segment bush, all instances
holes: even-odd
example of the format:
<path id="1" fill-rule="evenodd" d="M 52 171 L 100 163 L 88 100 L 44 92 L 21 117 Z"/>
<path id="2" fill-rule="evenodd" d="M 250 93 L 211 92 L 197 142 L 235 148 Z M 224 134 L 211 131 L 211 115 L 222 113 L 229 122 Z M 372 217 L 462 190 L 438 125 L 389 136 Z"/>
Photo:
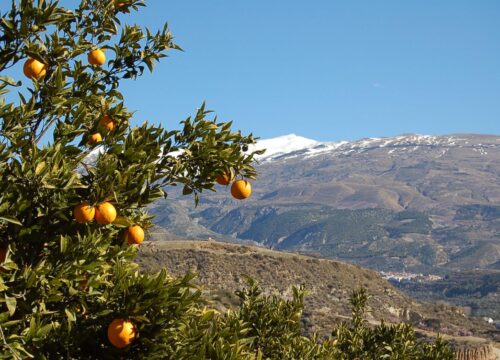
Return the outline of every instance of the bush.
<path id="1" fill-rule="evenodd" d="M 300 320 L 303 309 L 303 300 L 306 293 L 303 288 L 293 288 L 293 298 L 287 301 L 275 295 L 265 296 L 256 282 L 249 279 L 247 288 L 237 293 L 241 300 L 241 305 L 234 315 L 240 321 L 248 327 L 244 334 L 252 340 L 249 344 L 252 353 L 257 353 L 261 358 L 276 359 L 385 359 L 437 359 L 441 360 L 454 359 L 454 355 L 450 349 L 439 337 L 433 342 L 417 341 L 415 333 L 411 326 L 406 324 L 387 325 L 383 323 L 376 326 L 371 326 L 364 320 L 364 316 L 367 297 L 365 290 L 361 289 L 353 292 L 351 296 L 352 312 L 352 318 L 350 322 L 344 322 L 339 324 L 333 329 L 331 337 L 324 339 L 318 339 L 316 335 L 304 336 Z"/>

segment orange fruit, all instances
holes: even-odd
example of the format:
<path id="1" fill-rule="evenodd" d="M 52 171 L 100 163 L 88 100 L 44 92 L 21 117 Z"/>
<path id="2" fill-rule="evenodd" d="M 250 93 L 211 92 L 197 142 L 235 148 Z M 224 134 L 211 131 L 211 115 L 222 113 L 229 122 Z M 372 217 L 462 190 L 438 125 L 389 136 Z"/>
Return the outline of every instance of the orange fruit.
<path id="1" fill-rule="evenodd" d="M 144 231 L 141 226 L 137 225 L 133 225 L 128 228 L 125 233 L 125 239 L 127 240 L 128 244 L 137 244 L 137 245 L 141 244 L 144 240 L 145 236 Z"/>
<path id="2" fill-rule="evenodd" d="M 104 203 L 99 204 L 96 209 L 95 212 L 95 218 L 98 223 L 104 225 L 110 224 L 116 219 L 117 213 L 115 208 L 111 203 L 107 202 L 102 202 Z"/>
<path id="3" fill-rule="evenodd" d="M 76 205 L 73 210 L 73 215 L 76 221 L 80 223 L 85 223 L 89 222 L 93 220 L 95 215 L 95 208 L 92 206 L 87 202 L 83 202 L 83 203 Z"/>
<path id="4" fill-rule="evenodd" d="M 108 327 L 107 333 L 109 342 L 114 346 L 119 349 L 124 348 L 133 342 L 136 338 L 137 332 L 135 325 L 130 321 L 122 319 L 114 319 Z"/>
<path id="5" fill-rule="evenodd" d="M 47 65 L 46 65 L 35 59 L 30 57 L 25 63 L 23 67 L 23 71 L 25 75 L 26 76 L 31 79 L 39 79 L 46 75 L 46 73 Z"/>
<path id="6" fill-rule="evenodd" d="M 231 193 L 233 197 L 239 200 L 245 199 L 249 197 L 251 194 L 251 183 L 245 180 L 237 180 L 232 184 L 231 189 Z"/>
<path id="7" fill-rule="evenodd" d="M 91 135 L 88 140 L 88 144 L 92 144 L 90 145 L 96 144 L 102 142 L 102 137 L 100 133 L 95 133 Z"/>
<path id="8" fill-rule="evenodd" d="M 114 6 L 119 9 L 127 5 L 125 2 L 117 0 L 114 0 Z"/>
<path id="9" fill-rule="evenodd" d="M 108 115 L 104 115 L 99 122 L 99 125 L 106 129 L 108 131 L 112 131 L 115 127 L 115 122 Z"/>
<path id="10" fill-rule="evenodd" d="M 104 53 L 105 52 L 100 49 L 97 49 L 90 51 L 88 55 L 88 62 L 93 65 L 100 66 L 104 64 L 106 60 L 106 57 Z"/>
<path id="11" fill-rule="evenodd" d="M 233 180 L 233 176 L 231 172 L 229 171 L 225 173 L 221 175 L 220 175 L 216 178 L 216 182 L 221 185 L 227 185 Z"/>

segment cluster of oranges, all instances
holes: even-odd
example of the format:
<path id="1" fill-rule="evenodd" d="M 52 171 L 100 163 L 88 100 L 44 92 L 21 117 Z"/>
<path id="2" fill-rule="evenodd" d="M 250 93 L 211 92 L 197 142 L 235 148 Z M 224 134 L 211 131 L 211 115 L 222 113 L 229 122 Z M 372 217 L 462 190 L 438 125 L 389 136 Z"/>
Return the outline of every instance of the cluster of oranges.
<path id="1" fill-rule="evenodd" d="M 110 132 L 115 128 L 116 124 L 114 120 L 108 115 L 104 115 L 100 120 L 99 122 L 99 126 L 100 128 L 106 130 L 104 131 Z M 99 143 L 103 140 L 102 136 L 100 132 L 97 132 L 88 137 L 88 144 L 90 145 L 94 145 Z"/>
<path id="2" fill-rule="evenodd" d="M 105 201 L 95 206 L 90 205 L 88 202 L 83 202 L 75 206 L 73 210 L 73 215 L 76 221 L 82 224 L 91 222 L 95 219 L 98 224 L 105 225 L 112 224 L 117 217 L 117 212 L 115 207 L 109 202 Z M 124 234 L 124 239 L 131 245 L 140 245 L 144 240 L 145 234 L 141 226 L 137 225 L 133 225 L 128 227 Z"/>
<path id="3" fill-rule="evenodd" d="M 38 80 L 44 77 L 47 72 L 47 65 L 31 57 L 24 63 L 23 70 L 25 76 L 33 80 Z M 106 59 L 104 51 L 100 49 L 94 49 L 88 53 L 88 62 L 94 66 L 101 66 L 105 63 Z M 107 115 L 104 116 L 99 123 L 100 127 L 108 131 L 112 131 L 116 125 L 114 121 Z M 93 145 L 102 142 L 103 138 L 101 133 L 97 132 L 89 136 L 88 140 L 88 144 Z M 114 6 L 120 7 L 124 6 L 124 3 L 119 3 Z"/>
<path id="4" fill-rule="evenodd" d="M 104 52 L 100 49 L 96 49 L 89 52 L 88 56 L 88 60 L 91 65 L 97 66 L 101 66 L 105 63 L 106 59 Z M 112 118 L 108 115 L 104 115 L 99 122 L 100 128 L 106 130 L 104 131 L 110 132 L 115 129 L 116 124 Z M 88 144 L 93 145 L 100 143 L 103 139 L 100 132 L 93 133 L 88 139 Z"/>
<path id="5" fill-rule="evenodd" d="M 25 76 L 31 79 L 39 80 L 45 76 L 47 72 L 47 65 L 36 59 L 29 57 L 26 61 L 23 67 L 23 71 Z M 99 49 L 94 49 L 88 53 L 88 62 L 92 65 L 97 66 L 101 66 L 106 62 L 106 57 L 103 50 Z"/>
<path id="6" fill-rule="evenodd" d="M 235 199 L 242 200 L 247 198 L 251 195 L 252 189 L 251 184 L 249 181 L 241 179 L 233 182 L 234 178 L 232 171 L 228 171 L 223 174 L 217 177 L 216 181 L 218 184 L 227 186 L 232 182 L 231 188 L 230 190 L 232 195 Z"/>
<path id="7" fill-rule="evenodd" d="M 99 224 L 104 225 L 112 224 L 117 217 L 117 212 L 115 207 L 110 203 L 105 201 L 95 206 L 90 205 L 87 201 L 76 205 L 73 210 L 73 215 L 76 221 L 83 224 L 89 223 L 94 220 Z M 123 319 L 115 319 L 110 324 L 107 331 L 108 339 L 113 346 L 121 349 L 131 344 L 136 337 L 137 331 L 133 322 Z M 137 225 L 133 225 L 128 227 L 124 233 L 124 238 L 127 243 L 131 245 L 140 245 L 144 240 L 145 234 L 141 226 Z"/>
<path id="8" fill-rule="evenodd" d="M 94 220 L 99 224 L 106 225 L 113 223 L 117 216 L 117 212 L 114 206 L 108 202 L 103 202 L 95 206 L 90 205 L 87 201 L 74 206 L 73 215 L 76 221 L 83 224 L 88 223 Z M 137 335 L 137 329 L 135 325 L 132 321 L 123 319 L 114 319 L 108 327 L 107 335 L 111 344 L 117 348 L 124 348 L 133 342 Z M 234 178 L 232 170 L 218 176 L 216 180 L 218 184 L 228 186 L 231 182 L 231 193 L 233 197 L 240 200 L 248 198 L 251 194 L 251 183 L 245 180 L 238 180 L 233 182 Z M 140 225 L 133 225 L 128 227 L 124 234 L 124 239 L 130 244 L 141 244 L 144 239 L 144 231 Z M 109 129 L 111 131 L 114 125 Z"/>
<path id="9" fill-rule="evenodd" d="M 24 74 L 29 78 L 38 80 L 46 75 L 47 65 L 35 59 L 30 57 L 25 63 L 23 69 Z M 88 62 L 92 65 L 97 66 L 101 66 L 106 62 L 106 57 L 103 50 L 99 49 L 94 49 L 88 53 Z M 121 9 L 129 5 L 126 1 L 114 0 L 113 1 L 116 9 Z"/>

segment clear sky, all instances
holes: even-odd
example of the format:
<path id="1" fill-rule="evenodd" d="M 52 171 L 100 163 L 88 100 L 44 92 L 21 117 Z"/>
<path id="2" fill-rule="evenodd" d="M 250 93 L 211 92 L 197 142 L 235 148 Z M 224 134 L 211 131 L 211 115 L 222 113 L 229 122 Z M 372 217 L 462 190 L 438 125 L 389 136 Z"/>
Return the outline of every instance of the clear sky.
<path id="1" fill-rule="evenodd" d="M 366 137 L 390 136 L 403 133 L 444 134 L 463 132 L 500 134 L 500 0 L 309 0 L 147 0 L 148 7 L 123 19 L 157 29 L 167 19 L 178 43 L 186 52 L 171 52 L 171 57 L 163 60 L 154 73 L 124 84 L 127 106 L 136 111 L 137 123 L 147 120 L 163 123 L 167 128 L 176 127 L 179 121 L 192 114 L 203 101 L 224 120 L 233 120 L 235 128 L 266 138 L 292 133 L 319 140 L 348 140 Z"/>
<path id="2" fill-rule="evenodd" d="M 416 1 L 386 0 L 319 0 L 309 1 L 287 0 L 255 0 L 251 1 L 207 0 L 149 0 L 147 8 L 133 21 L 155 27 L 167 19 L 177 41 L 185 50 L 160 63 L 155 74 L 125 85 L 128 106 L 138 110 L 137 116 L 172 126 L 194 110 L 203 100 L 224 119 L 233 120 L 236 127 L 264 138 L 293 133 L 320 140 L 336 140 L 395 135 L 402 133 L 442 134 L 464 132 L 500 134 L 500 2 L 495 0 L 420 0 Z"/>

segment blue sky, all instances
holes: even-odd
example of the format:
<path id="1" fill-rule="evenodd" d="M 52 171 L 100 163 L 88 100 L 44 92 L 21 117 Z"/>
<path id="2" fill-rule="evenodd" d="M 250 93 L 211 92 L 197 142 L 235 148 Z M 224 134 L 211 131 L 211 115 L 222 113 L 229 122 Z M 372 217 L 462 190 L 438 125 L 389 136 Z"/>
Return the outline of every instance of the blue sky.
<path id="1" fill-rule="evenodd" d="M 234 120 L 235 127 L 264 138 L 293 133 L 320 140 L 336 140 L 383 136 L 412 132 L 427 134 L 441 134 L 465 132 L 500 134 L 500 1 L 423 0 L 415 1 L 385 0 L 344 1 L 324 0 L 307 1 L 289 0 L 231 1 L 227 0 L 197 1 L 180 0 L 168 1 L 150 0 L 140 16 L 133 15 L 134 21 L 154 28 L 167 19 L 178 43 L 186 50 L 162 62 L 154 74 L 125 85 L 128 106 L 138 110 L 137 117 L 160 122 L 169 127 L 191 113 L 204 99 L 221 119 Z"/>
<path id="2" fill-rule="evenodd" d="M 137 13 L 124 17 L 124 21 L 159 28 L 167 19 L 178 42 L 186 52 L 174 52 L 159 64 L 154 74 L 123 83 L 126 105 L 136 111 L 136 122 L 149 121 L 163 124 L 167 128 L 177 127 L 179 121 L 193 113 L 205 99 L 209 108 L 215 110 L 221 120 L 234 120 L 234 127 L 263 138 L 292 133 L 319 140 L 346 140 L 368 137 L 390 136 L 403 133 L 442 134 L 465 132 L 500 134 L 500 2 L 495 0 L 424 0 L 412 1 L 390 0 L 316 0 L 312 1 L 276 0 L 231 1 L 227 0 L 147 0 L 148 7 Z"/>

